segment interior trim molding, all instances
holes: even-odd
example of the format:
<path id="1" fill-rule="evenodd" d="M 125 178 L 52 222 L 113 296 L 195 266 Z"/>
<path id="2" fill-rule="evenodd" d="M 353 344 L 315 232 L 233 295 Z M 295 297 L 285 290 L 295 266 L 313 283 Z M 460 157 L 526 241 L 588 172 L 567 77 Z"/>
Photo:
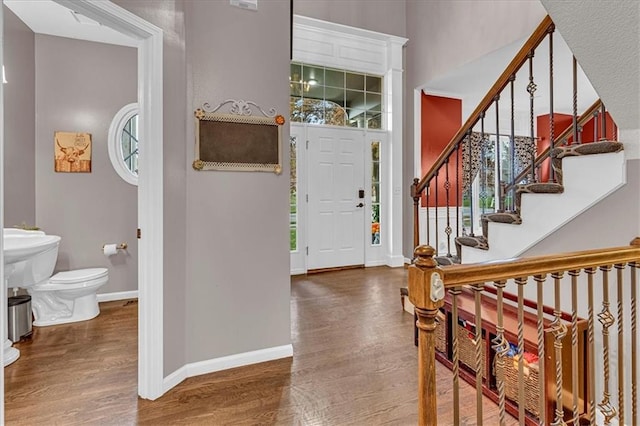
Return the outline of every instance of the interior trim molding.
<path id="1" fill-rule="evenodd" d="M 138 103 L 140 110 L 140 136 L 145 140 L 144 155 L 139 156 L 138 199 L 138 224 L 142 236 L 138 243 L 139 260 L 138 269 L 139 302 L 138 313 L 138 396 L 147 399 L 158 399 L 164 392 L 163 356 L 164 352 L 163 331 L 163 265 L 164 261 L 163 224 L 163 87 L 163 30 L 110 1 L 76 0 L 53 0 L 58 3 L 115 30 L 134 38 L 138 41 Z"/>
<path id="2" fill-rule="evenodd" d="M 165 393 L 180 383 L 187 378 L 215 372 L 238 367 L 285 358 L 293 356 L 293 348 L 291 344 L 236 354 L 187 364 L 181 367 L 169 375 L 164 380 L 164 391 Z"/>
<path id="3" fill-rule="evenodd" d="M 103 302 L 123 300 L 132 299 L 138 299 L 138 290 L 133 291 L 113 292 L 109 293 L 97 294 L 97 300 L 99 303 Z"/>

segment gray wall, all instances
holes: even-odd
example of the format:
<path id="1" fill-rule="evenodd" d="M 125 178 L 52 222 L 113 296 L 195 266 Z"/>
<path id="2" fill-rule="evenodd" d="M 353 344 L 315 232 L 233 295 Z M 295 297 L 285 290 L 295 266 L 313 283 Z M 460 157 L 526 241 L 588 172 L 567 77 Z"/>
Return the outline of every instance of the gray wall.
<path id="1" fill-rule="evenodd" d="M 627 172 L 627 184 L 565 225 L 521 255 L 522 257 L 555 253 L 612 247 L 628 245 L 632 239 L 638 236 L 638 220 L 640 213 L 640 160 L 630 160 L 626 162 Z"/>
<path id="2" fill-rule="evenodd" d="M 187 361 L 194 362 L 243 352 L 290 344 L 290 293 L 288 223 L 288 162 L 283 160 L 283 174 L 252 172 L 195 171 L 191 168 L 194 152 L 193 110 L 207 101 L 214 105 L 226 99 L 251 100 L 266 108 L 274 107 L 281 114 L 288 117 L 289 33 L 289 0 L 261 1 L 257 12 L 231 7 L 228 2 L 185 2 L 187 45 L 188 83 L 187 140 L 186 144 L 187 192 Z M 288 125 L 284 125 L 282 138 L 283 158 L 288 158 Z"/>
<path id="3" fill-rule="evenodd" d="M 397 36 L 406 36 L 406 2 L 397 0 L 378 0 L 365 2 L 361 0 L 341 0 L 337 2 L 333 0 L 294 0 L 294 14 L 355 27 Z"/>
<path id="4" fill-rule="evenodd" d="M 406 36 L 409 40 L 405 52 L 405 106 L 403 174 L 405 184 L 403 188 L 403 240 L 405 257 L 411 258 L 413 250 L 412 244 L 413 220 L 412 207 L 413 203 L 410 197 L 410 184 L 413 180 L 414 148 L 413 92 L 415 88 L 420 87 L 432 79 L 503 46 L 529 35 L 547 13 L 538 1 L 521 0 L 503 1 L 478 1 L 472 0 L 438 1 L 406 0 Z"/>
<path id="5" fill-rule="evenodd" d="M 107 145 L 108 128 L 116 112 L 125 105 L 137 100 L 137 58 L 136 49 L 44 35 L 35 35 L 36 98 L 36 222 L 45 232 L 62 236 L 56 270 L 64 270 L 106 266 L 109 270 L 109 282 L 98 291 L 102 293 L 137 290 L 137 188 L 125 182 L 117 175 L 110 162 Z M 54 132 L 58 131 L 87 132 L 92 134 L 92 173 L 56 173 L 53 166 Z M 103 244 L 127 242 L 130 250 L 108 258 L 101 253 Z"/>
<path id="6" fill-rule="evenodd" d="M 34 34 L 13 12 L 3 5 L 4 21 L 4 64 L 8 82 L 4 87 L 4 159 L 5 184 L 4 189 L 4 225 L 10 227 L 23 224 L 35 225 L 35 126 L 34 122 L 35 112 L 35 47 Z"/>

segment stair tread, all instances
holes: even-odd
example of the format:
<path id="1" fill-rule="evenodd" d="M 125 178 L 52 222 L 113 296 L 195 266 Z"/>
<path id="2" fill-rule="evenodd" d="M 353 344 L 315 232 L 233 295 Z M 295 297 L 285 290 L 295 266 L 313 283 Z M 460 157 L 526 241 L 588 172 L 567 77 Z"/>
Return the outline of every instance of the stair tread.
<path id="1" fill-rule="evenodd" d="M 544 182 L 542 183 L 532 183 L 520 185 L 517 186 L 517 192 L 522 193 L 563 193 L 564 189 L 563 185 L 559 183 L 551 182 Z"/>
<path id="2" fill-rule="evenodd" d="M 551 153 L 551 157 L 559 159 L 566 157 L 575 156 L 588 155 L 619 152 L 624 149 L 623 143 L 612 141 L 604 140 L 602 141 L 580 144 L 570 145 L 554 148 Z"/>
<path id="3" fill-rule="evenodd" d="M 491 222 L 499 223 L 518 224 L 522 223 L 522 219 L 521 219 L 520 215 L 514 212 L 498 212 L 494 213 L 483 214 L 481 220 Z"/>
<path id="4" fill-rule="evenodd" d="M 489 250 L 488 243 L 486 236 L 481 235 L 479 236 L 462 236 L 455 239 L 456 244 L 458 245 L 476 248 L 483 250 Z"/>
<path id="5" fill-rule="evenodd" d="M 456 264 L 460 264 L 461 262 L 458 256 L 452 255 L 450 256 L 434 256 L 434 258 L 433 258 L 439 266 L 444 266 Z"/>

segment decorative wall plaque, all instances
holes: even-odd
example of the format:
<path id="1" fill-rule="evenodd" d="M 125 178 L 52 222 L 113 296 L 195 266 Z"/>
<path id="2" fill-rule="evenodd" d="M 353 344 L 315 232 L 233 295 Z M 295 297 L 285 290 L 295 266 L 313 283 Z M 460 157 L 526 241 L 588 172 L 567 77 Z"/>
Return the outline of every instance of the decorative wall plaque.
<path id="1" fill-rule="evenodd" d="M 200 108 L 195 110 L 196 138 L 194 169 L 199 170 L 267 171 L 280 174 L 282 170 L 281 151 L 281 127 L 285 121 L 284 117 L 276 114 L 275 109 L 265 111 L 253 102 L 240 100 L 226 100 L 213 109 L 207 102 Z M 224 105 L 230 105 L 229 114 L 223 114 L 218 112 Z M 260 112 L 262 116 L 253 116 L 253 109 Z"/>

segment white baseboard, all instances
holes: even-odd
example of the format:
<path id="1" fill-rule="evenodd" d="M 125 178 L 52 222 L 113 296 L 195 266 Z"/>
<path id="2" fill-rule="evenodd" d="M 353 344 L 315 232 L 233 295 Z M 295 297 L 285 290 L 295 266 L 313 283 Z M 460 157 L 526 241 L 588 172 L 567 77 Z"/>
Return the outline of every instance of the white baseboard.
<path id="1" fill-rule="evenodd" d="M 390 267 L 403 267 L 405 262 L 405 259 L 403 255 L 391 255 L 387 257 L 387 260 L 386 265 Z"/>
<path id="2" fill-rule="evenodd" d="M 375 260 L 373 261 L 369 261 L 365 262 L 365 267 L 372 267 L 383 266 L 387 265 L 387 262 L 383 260 Z"/>
<path id="3" fill-rule="evenodd" d="M 176 386 L 183 381 L 188 378 L 187 372 L 188 368 L 188 365 L 184 365 L 177 370 L 172 373 L 168 376 L 164 378 L 163 383 L 163 394 L 167 392 Z"/>
<path id="4" fill-rule="evenodd" d="M 301 269 L 302 268 L 298 269 L 291 269 L 290 274 L 291 275 L 299 275 L 306 274 L 306 269 Z"/>
<path id="5" fill-rule="evenodd" d="M 293 348 L 291 344 L 269 348 L 237 354 L 188 364 L 180 368 L 165 378 L 163 384 L 165 393 L 187 378 L 219 371 L 278 359 L 285 358 L 293 356 Z"/>
<path id="6" fill-rule="evenodd" d="M 100 302 L 104 302 L 121 300 L 132 299 L 138 299 L 138 290 L 133 290 L 135 291 L 113 292 L 111 293 L 97 294 L 97 300 L 100 304 Z"/>
<path id="7" fill-rule="evenodd" d="M 410 265 L 412 264 L 412 260 L 409 258 L 405 257 L 404 259 L 404 263 Z"/>

